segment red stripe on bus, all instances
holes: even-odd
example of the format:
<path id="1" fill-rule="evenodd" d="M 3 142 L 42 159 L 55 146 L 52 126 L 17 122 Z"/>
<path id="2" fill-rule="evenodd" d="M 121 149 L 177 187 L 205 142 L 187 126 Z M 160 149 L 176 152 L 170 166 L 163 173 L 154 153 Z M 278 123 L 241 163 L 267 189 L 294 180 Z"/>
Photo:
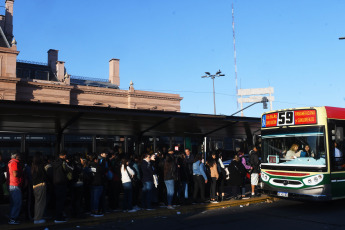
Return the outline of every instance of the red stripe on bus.
<path id="1" fill-rule="evenodd" d="M 293 173 L 279 172 L 267 171 L 265 172 L 272 175 L 285 176 L 301 176 L 299 177 L 303 176 L 307 176 L 311 174 L 307 173 Z"/>

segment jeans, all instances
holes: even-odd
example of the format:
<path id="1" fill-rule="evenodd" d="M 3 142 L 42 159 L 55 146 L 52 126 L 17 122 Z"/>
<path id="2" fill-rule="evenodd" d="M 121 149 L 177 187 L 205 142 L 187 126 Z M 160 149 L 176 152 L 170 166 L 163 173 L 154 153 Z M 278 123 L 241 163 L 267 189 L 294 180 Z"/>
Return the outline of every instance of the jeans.
<path id="1" fill-rule="evenodd" d="M 172 205 L 172 202 L 174 194 L 174 180 L 165 180 L 165 184 L 167 189 L 167 203 L 168 205 Z"/>
<path id="2" fill-rule="evenodd" d="M 10 214 L 9 218 L 16 221 L 19 216 L 21 208 L 22 202 L 22 194 L 21 190 L 19 186 L 9 186 L 10 198 Z"/>
<path id="3" fill-rule="evenodd" d="M 123 206 L 123 210 L 131 210 L 132 208 L 132 183 L 130 182 L 126 182 L 128 183 L 123 183 L 124 195 Z"/>
<path id="4" fill-rule="evenodd" d="M 143 208 L 147 208 L 150 209 L 151 207 L 152 196 L 153 182 L 147 181 L 149 182 L 143 182 L 142 195 L 142 204 Z"/>
<path id="5" fill-rule="evenodd" d="M 183 183 L 182 181 L 182 186 L 184 193 L 184 198 L 187 199 L 188 199 L 188 191 L 189 193 L 188 188 L 188 183 L 184 181 Z"/>
<path id="6" fill-rule="evenodd" d="M 103 192 L 103 186 L 92 186 L 91 193 L 91 211 L 94 212 L 99 210 L 99 207 L 101 196 Z"/>

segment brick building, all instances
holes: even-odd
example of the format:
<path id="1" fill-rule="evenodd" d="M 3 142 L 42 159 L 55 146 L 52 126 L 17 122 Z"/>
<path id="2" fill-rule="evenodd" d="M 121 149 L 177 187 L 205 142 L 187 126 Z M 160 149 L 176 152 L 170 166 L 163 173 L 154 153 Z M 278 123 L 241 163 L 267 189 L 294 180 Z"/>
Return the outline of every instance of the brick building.
<path id="1" fill-rule="evenodd" d="M 182 98 L 177 94 L 170 94 L 135 90 L 132 81 L 130 84 L 128 90 L 120 90 L 119 59 L 111 59 L 109 62 L 109 80 L 87 78 L 74 76 L 69 75 L 65 67 L 65 63 L 58 58 L 58 50 L 50 49 L 48 52 L 48 63 L 41 63 L 18 60 L 17 57 L 19 54 L 13 34 L 13 10 L 14 0 L 6 0 L 5 10 L 5 16 L 0 14 L 0 100 L 25 101 L 44 103 L 51 103 L 75 105 L 88 106 L 96 106 L 116 108 L 141 109 L 148 110 L 173 111 L 179 112 Z"/>

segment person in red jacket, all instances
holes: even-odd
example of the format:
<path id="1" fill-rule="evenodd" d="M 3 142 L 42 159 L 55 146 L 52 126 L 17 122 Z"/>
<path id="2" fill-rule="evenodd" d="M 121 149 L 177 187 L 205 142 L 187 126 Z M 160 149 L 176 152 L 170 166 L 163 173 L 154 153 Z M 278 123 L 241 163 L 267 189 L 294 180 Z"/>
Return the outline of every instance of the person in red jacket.
<path id="1" fill-rule="evenodd" d="M 23 180 L 23 170 L 22 166 L 20 162 L 20 156 L 18 153 L 15 153 L 11 154 L 11 159 L 8 164 L 8 178 L 10 197 L 10 207 L 9 224 L 19 224 L 18 219 L 20 213 L 22 202 L 22 194 L 21 187 Z"/>

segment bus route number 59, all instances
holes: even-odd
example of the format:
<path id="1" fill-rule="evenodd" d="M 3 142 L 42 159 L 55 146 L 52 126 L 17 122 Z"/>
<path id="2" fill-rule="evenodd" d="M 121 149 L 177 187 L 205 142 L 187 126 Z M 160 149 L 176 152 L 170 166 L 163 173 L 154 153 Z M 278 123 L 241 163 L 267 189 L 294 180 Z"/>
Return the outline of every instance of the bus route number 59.
<path id="1" fill-rule="evenodd" d="M 278 126 L 291 125 L 295 124 L 294 123 L 294 112 L 292 111 L 286 111 L 284 112 L 279 112 L 278 115 Z"/>

